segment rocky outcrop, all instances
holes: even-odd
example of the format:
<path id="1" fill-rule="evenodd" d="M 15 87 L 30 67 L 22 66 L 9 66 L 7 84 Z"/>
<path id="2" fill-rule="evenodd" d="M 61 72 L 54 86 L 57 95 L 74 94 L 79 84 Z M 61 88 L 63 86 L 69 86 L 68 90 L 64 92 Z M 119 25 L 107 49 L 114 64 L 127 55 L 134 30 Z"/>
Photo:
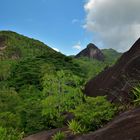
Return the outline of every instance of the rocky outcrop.
<path id="1" fill-rule="evenodd" d="M 120 115 L 121 116 L 115 118 L 114 120 L 104 127 L 94 132 L 91 132 L 91 133 L 79 136 L 71 136 L 66 139 L 69 140 L 140 140 L 140 108 L 138 108 L 124 113 Z"/>
<path id="2" fill-rule="evenodd" d="M 129 100 L 129 93 L 132 88 L 133 83 L 137 82 L 135 81 L 140 81 L 140 40 L 139 38 L 131 48 L 130 50 L 123 54 L 121 58 L 119 59 L 115 65 L 109 68 L 107 68 L 94 78 L 92 79 L 86 84 L 85 89 L 85 94 L 89 96 L 100 96 L 107 95 L 108 99 L 113 100 L 111 101 L 118 100 Z"/>
<path id="3" fill-rule="evenodd" d="M 52 140 L 52 138 L 56 133 L 61 131 L 62 132 L 63 132 L 69 136 L 70 136 L 67 128 L 68 127 L 64 127 L 64 128 L 53 129 L 48 131 L 43 131 L 36 134 L 31 135 L 23 139 L 24 140 Z"/>
<path id="4" fill-rule="evenodd" d="M 140 106 L 139 108 L 131 110 L 121 114 L 121 115 L 117 117 L 111 122 L 107 124 L 107 125 L 100 129 L 94 132 L 91 132 L 87 134 L 82 135 L 78 135 L 76 136 L 71 133 L 70 132 L 67 128 L 67 127 L 59 129 L 57 129 L 46 131 L 41 132 L 30 136 L 23 139 L 24 140 L 52 140 L 52 136 L 56 134 L 56 133 L 60 131 L 64 132 L 66 136 L 65 140 L 140 140 L 140 131 L 139 133 L 140 127 Z"/>
<path id="5" fill-rule="evenodd" d="M 7 38 L 4 36 L 0 36 L 0 59 L 1 61 L 4 57 L 4 52 L 3 52 L 7 47 L 5 43 Z"/>
<path id="6" fill-rule="evenodd" d="M 0 51 L 5 49 L 6 47 L 5 43 L 6 39 L 6 37 L 4 36 L 0 36 Z"/>
<path id="7" fill-rule="evenodd" d="M 91 59 L 96 59 L 100 61 L 103 61 L 104 59 L 104 55 L 101 50 L 97 48 L 94 44 L 91 43 L 87 45 L 87 48 L 86 48 L 79 53 L 75 56 L 76 58 L 83 57 L 87 57 Z"/>

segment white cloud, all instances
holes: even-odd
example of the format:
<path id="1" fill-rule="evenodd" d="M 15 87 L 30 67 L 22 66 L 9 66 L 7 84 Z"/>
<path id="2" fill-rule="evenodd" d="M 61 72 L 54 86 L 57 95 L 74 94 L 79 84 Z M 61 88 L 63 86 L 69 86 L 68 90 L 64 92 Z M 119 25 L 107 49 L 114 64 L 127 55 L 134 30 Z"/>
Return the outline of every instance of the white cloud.
<path id="1" fill-rule="evenodd" d="M 54 50 L 58 52 L 60 52 L 60 50 L 56 48 L 51 48 Z"/>
<path id="2" fill-rule="evenodd" d="M 77 44 L 72 47 L 72 48 L 76 49 L 80 51 L 82 49 L 80 40 Z"/>
<path id="3" fill-rule="evenodd" d="M 140 0 L 87 0 L 87 1 L 84 6 L 87 15 L 86 16 L 86 23 L 84 26 L 87 30 L 98 36 L 98 39 L 102 40 L 104 45 L 109 48 L 113 48 L 119 51 L 124 51 L 128 50 L 135 41 L 136 40 L 140 37 L 140 15 L 139 17 L 140 10 L 139 5 L 140 7 Z"/>

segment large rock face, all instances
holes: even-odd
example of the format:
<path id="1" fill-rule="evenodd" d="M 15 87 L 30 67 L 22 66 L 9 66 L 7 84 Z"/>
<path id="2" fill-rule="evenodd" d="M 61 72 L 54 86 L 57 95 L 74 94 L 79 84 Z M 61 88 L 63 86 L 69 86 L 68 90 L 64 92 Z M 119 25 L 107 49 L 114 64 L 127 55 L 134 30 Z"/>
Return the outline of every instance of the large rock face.
<path id="1" fill-rule="evenodd" d="M 138 80 L 139 82 L 140 78 L 140 39 L 138 39 L 128 52 L 124 53 L 122 56 L 118 61 L 113 67 L 107 68 L 97 76 L 89 81 L 86 85 L 85 88 L 85 94 L 89 96 L 98 96 L 107 95 L 109 99 L 114 100 L 127 100 L 128 94 L 132 87 L 131 88 L 132 83 L 133 83 Z"/>
<path id="2" fill-rule="evenodd" d="M 129 111 L 122 114 L 118 117 L 117 116 L 114 120 L 104 127 L 94 132 L 80 136 L 71 136 L 66 139 L 69 140 L 140 140 L 140 108 Z"/>
<path id="3" fill-rule="evenodd" d="M 91 43 L 87 45 L 87 48 L 86 48 L 76 55 L 76 58 L 83 57 L 87 57 L 91 59 L 96 59 L 102 61 L 104 60 L 104 55 L 101 51 L 101 50 L 97 48 L 94 44 Z"/>
<path id="4" fill-rule="evenodd" d="M 47 131 L 43 131 L 36 134 L 31 135 L 23 139 L 24 140 L 52 140 L 52 138 L 57 132 L 61 132 L 62 131 L 66 133 L 67 133 L 68 129 L 66 127 L 64 128 L 60 128 Z"/>

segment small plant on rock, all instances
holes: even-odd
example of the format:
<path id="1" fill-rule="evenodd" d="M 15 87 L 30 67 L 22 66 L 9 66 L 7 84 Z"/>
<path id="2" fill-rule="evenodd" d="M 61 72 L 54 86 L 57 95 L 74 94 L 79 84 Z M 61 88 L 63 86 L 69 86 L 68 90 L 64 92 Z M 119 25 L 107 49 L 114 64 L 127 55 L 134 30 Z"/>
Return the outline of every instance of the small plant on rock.
<path id="1" fill-rule="evenodd" d="M 68 126 L 70 130 L 71 130 L 73 134 L 78 134 L 82 133 L 87 132 L 87 130 L 84 126 L 80 126 L 82 125 L 78 122 L 79 121 L 73 120 L 69 122 L 68 121 Z"/>
<path id="2" fill-rule="evenodd" d="M 52 138 L 52 140 L 64 140 L 65 136 L 64 132 L 60 132 L 60 131 L 56 133 Z"/>
<path id="3" fill-rule="evenodd" d="M 140 84 L 136 86 L 135 86 L 132 91 L 134 95 L 134 101 L 133 99 L 134 105 L 138 106 L 136 105 L 140 105 Z"/>

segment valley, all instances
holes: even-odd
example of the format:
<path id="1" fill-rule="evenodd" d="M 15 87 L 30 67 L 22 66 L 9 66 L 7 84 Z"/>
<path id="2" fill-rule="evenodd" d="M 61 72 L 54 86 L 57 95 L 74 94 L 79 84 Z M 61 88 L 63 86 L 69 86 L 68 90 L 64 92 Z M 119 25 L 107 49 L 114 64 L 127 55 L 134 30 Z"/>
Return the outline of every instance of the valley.
<path id="1" fill-rule="evenodd" d="M 140 38 L 136 41 L 129 51 L 123 54 L 118 52 L 113 49 L 100 49 L 92 43 L 88 44 L 81 52 L 74 56 L 67 56 L 54 50 L 49 46 L 38 40 L 27 37 L 12 31 L 0 31 L 0 136 L 1 140 L 61 140 L 65 139 L 70 140 L 93 140 L 111 140 L 114 136 L 113 140 L 128 140 L 130 137 L 135 138 L 139 138 L 139 132 L 138 134 L 140 120 L 138 116 L 140 115 L 139 107 L 140 103 L 140 87 L 139 83 L 140 79 Z M 120 123 L 124 124 L 122 129 L 127 130 L 127 127 L 135 127 L 136 131 L 129 129 L 130 135 L 126 135 L 126 133 L 121 134 Z M 126 120 L 129 123 L 125 123 Z"/>

